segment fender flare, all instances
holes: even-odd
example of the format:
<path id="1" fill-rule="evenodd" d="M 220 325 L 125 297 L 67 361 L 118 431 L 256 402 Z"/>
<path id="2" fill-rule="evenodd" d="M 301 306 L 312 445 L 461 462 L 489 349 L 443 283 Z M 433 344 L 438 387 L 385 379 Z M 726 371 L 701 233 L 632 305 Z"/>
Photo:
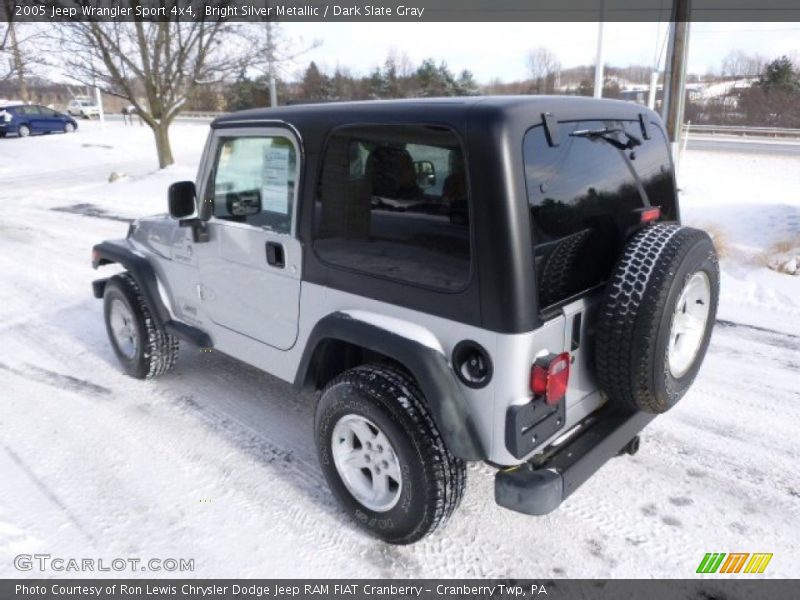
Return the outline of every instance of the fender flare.
<path id="1" fill-rule="evenodd" d="M 92 264 L 95 269 L 106 264 L 115 263 L 122 265 L 136 281 L 149 307 L 158 327 L 163 328 L 165 324 L 171 320 L 171 316 L 158 291 L 158 281 L 152 266 L 145 257 L 137 254 L 131 249 L 125 240 L 103 241 L 93 247 L 92 256 Z"/>
<path id="2" fill-rule="evenodd" d="M 487 455 L 483 448 L 465 398 L 445 355 L 440 347 L 404 335 L 358 317 L 356 311 L 351 314 L 344 312 L 335 312 L 319 320 L 309 335 L 295 378 L 295 386 L 306 387 L 312 375 L 311 362 L 319 346 L 327 340 L 344 341 L 387 356 L 403 365 L 417 381 L 425 397 L 433 419 L 449 450 L 456 456 L 465 460 L 485 460 Z"/>
<path id="3" fill-rule="evenodd" d="M 151 315 L 157 327 L 196 345 L 202 348 L 213 348 L 213 343 L 208 334 L 194 327 L 172 319 L 172 315 L 164 303 L 158 288 L 158 279 L 152 266 L 145 257 L 135 252 L 125 240 L 103 241 L 93 247 L 92 256 L 92 264 L 94 269 L 107 264 L 116 263 L 122 265 L 129 272 L 136 282 L 150 310 Z M 104 291 L 106 280 L 99 280 L 92 283 L 95 297 L 102 298 Z"/>

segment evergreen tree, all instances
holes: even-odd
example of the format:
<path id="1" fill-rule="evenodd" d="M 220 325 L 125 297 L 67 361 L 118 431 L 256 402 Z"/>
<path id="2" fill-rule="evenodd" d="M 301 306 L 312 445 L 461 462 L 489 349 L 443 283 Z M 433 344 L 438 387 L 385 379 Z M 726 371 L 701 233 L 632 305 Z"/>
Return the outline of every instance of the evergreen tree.
<path id="1" fill-rule="evenodd" d="M 471 71 L 465 69 L 460 74 L 456 83 L 458 95 L 465 96 L 469 96 L 480 95 L 479 87 Z"/>
<path id="2" fill-rule="evenodd" d="M 368 97 L 372 99 L 379 99 L 388 97 L 387 90 L 387 84 L 383 74 L 379 67 L 375 67 L 370 75 L 367 79 L 366 84 Z"/>
<path id="3" fill-rule="evenodd" d="M 304 74 L 301 84 L 301 91 L 303 99 L 309 101 L 322 101 L 329 100 L 331 96 L 331 83 L 329 78 L 323 73 L 319 69 L 314 61 L 311 61 Z"/>
<path id="4" fill-rule="evenodd" d="M 765 89 L 770 89 L 790 91 L 800 91 L 800 73 L 794 69 L 792 62 L 786 55 L 774 60 L 767 64 L 759 78 L 757 85 Z"/>

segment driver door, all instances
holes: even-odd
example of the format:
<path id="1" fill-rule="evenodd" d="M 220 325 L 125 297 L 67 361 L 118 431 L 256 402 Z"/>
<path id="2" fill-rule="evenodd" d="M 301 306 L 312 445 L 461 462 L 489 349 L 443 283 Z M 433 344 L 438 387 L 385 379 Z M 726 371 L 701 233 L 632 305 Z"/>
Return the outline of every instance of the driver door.
<path id="1" fill-rule="evenodd" d="M 204 244 L 199 257 L 201 282 L 198 292 L 206 314 L 214 326 L 282 350 L 289 349 L 297 339 L 301 277 L 301 247 L 296 237 L 297 186 L 300 154 L 297 141 L 289 131 L 280 128 L 258 129 L 216 129 L 211 145 L 212 151 L 205 188 L 201 192 L 204 202 L 212 204 L 212 216 L 208 222 L 209 242 Z M 223 339 L 231 339 L 231 335 L 222 335 Z"/>

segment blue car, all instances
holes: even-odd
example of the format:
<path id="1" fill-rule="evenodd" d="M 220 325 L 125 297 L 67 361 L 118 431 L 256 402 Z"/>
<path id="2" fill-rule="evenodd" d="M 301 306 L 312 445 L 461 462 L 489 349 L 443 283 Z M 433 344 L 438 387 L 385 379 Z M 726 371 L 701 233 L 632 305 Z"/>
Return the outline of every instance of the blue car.
<path id="1" fill-rule="evenodd" d="M 0 106 L 0 137 L 4 137 L 8 134 L 15 133 L 20 137 L 26 137 L 32 134 L 58 132 L 71 133 L 77 129 L 77 122 L 69 116 L 43 106 L 18 104 L 14 105 Z"/>

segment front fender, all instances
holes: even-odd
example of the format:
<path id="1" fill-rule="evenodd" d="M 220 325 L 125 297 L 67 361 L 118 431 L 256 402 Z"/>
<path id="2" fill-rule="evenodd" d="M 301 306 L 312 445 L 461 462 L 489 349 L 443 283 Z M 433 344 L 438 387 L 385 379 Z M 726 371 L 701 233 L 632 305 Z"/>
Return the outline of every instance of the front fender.
<path id="1" fill-rule="evenodd" d="M 392 358 L 406 368 L 416 380 L 425 396 L 431 415 L 449 450 L 456 456 L 465 460 L 484 460 L 487 454 L 483 449 L 465 399 L 440 343 L 432 333 L 418 325 L 397 319 L 360 311 L 344 311 L 330 314 L 319 321 L 310 334 L 295 378 L 295 384 L 300 387 L 307 382 L 310 374 L 312 360 L 319 345 L 325 341 L 338 340 L 359 346 Z"/>
<path id="2" fill-rule="evenodd" d="M 92 264 L 95 269 L 103 265 L 111 263 L 117 263 L 123 266 L 136 281 L 158 327 L 163 328 L 166 323 L 170 321 L 171 316 L 158 291 L 158 281 L 153 268 L 146 258 L 135 252 L 126 240 L 113 240 L 103 242 L 94 246 L 92 253 Z"/>
<path id="3" fill-rule="evenodd" d="M 126 240 L 114 240 L 103 242 L 94 246 L 92 254 L 92 264 L 95 269 L 105 264 L 116 263 L 122 265 L 129 272 L 136 282 L 143 296 L 157 327 L 181 338 L 201 348 L 213 348 L 213 342 L 207 333 L 190 325 L 173 319 L 159 292 L 158 279 L 152 266 L 145 257 L 135 251 Z M 93 281 L 93 292 L 98 299 L 103 297 L 106 280 Z"/>

